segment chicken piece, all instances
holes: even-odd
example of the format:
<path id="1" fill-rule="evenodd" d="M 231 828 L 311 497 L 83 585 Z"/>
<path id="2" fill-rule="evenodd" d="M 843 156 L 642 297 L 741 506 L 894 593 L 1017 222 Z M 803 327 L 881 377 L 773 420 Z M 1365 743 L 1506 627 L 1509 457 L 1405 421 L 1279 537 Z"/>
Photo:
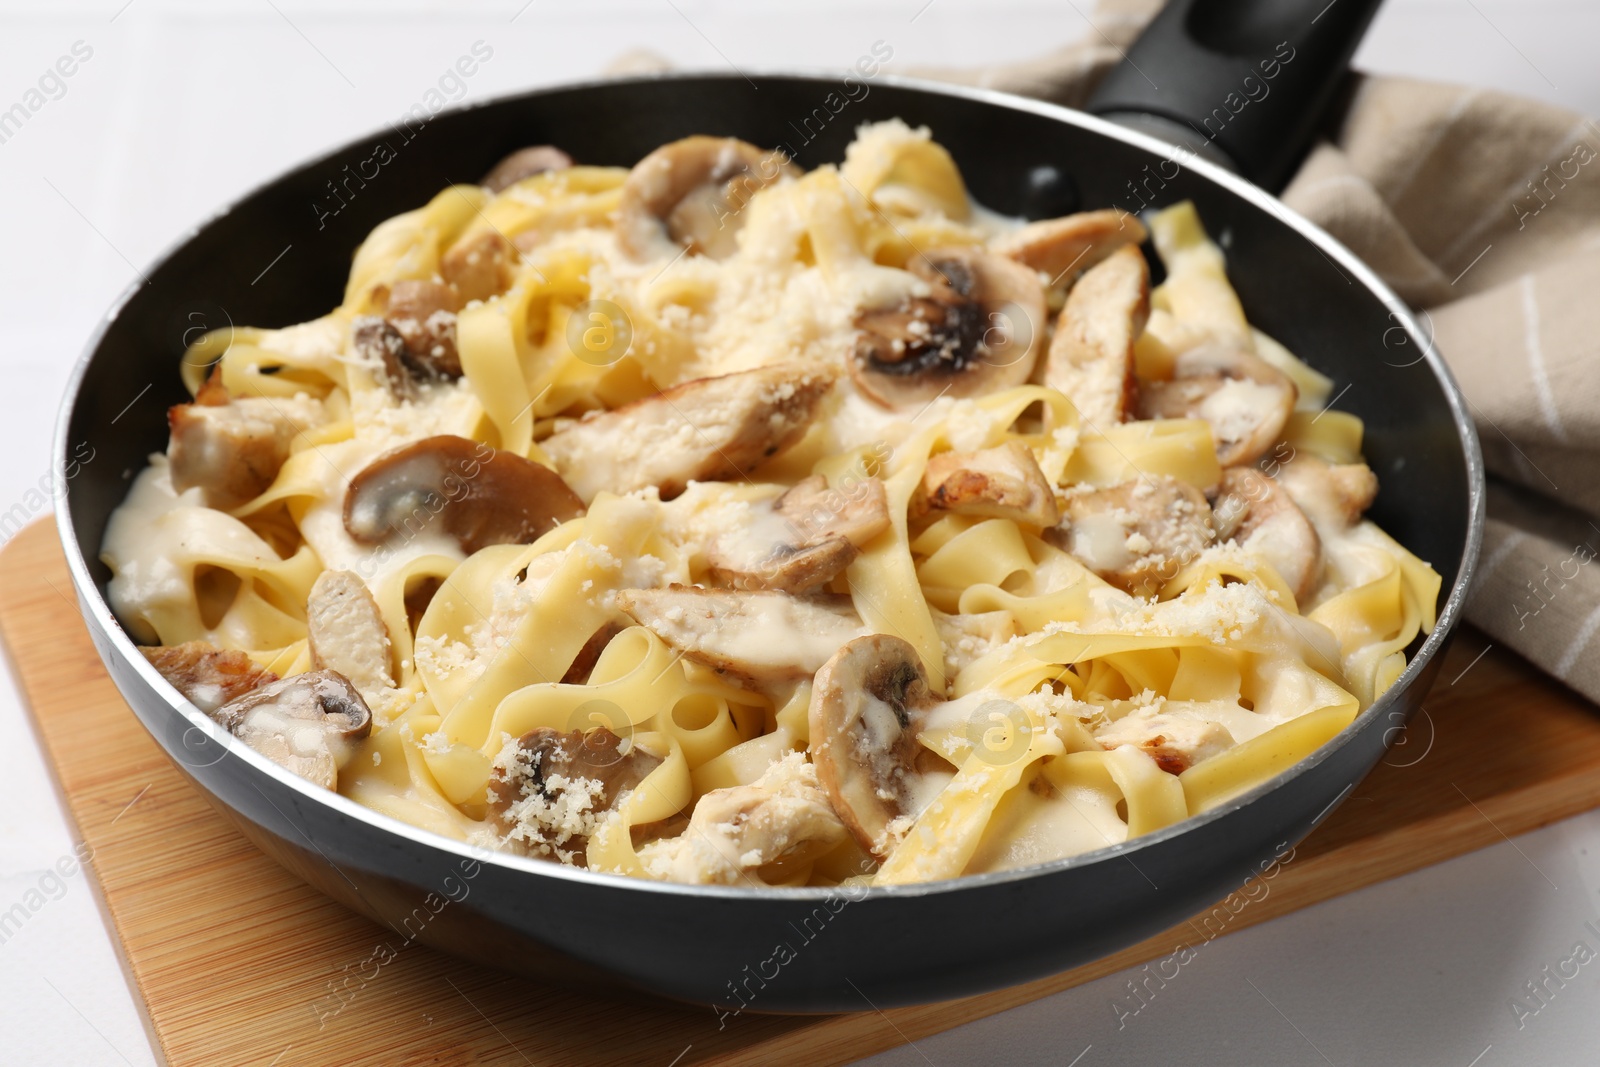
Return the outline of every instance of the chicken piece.
<path id="1" fill-rule="evenodd" d="M 720 535 L 706 548 L 711 578 L 736 589 L 768 589 L 794 593 L 809 591 L 835 578 L 859 553 L 860 549 L 890 526 L 884 484 L 873 477 L 830 490 L 824 477 L 817 475 L 804 479 L 769 504 L 755 505 L 751 522 Z"/>
<path id="2" fill-rule="evenodd" d="M 1365 463 L 1331 464 L 1317 456 L 1303 453 L 1281 466 L 1276 480 L 1298 507 L 1316 524 L 1331 529 L 1343 529 L 1358 523 L 1375 498 L 1378 488 L 1376 476 Z"/>
<path id="3" fill-rule="evenodd" d="M 1170 477 L 1158 475 L 1144 477 L 1107 488 L 1079 490 L 1066 496 L 1064 522 L 1049 532 L 1050 538 L 1105 580 L 1137 596 L 1154 596 L 1214 539 L 1211 510 L 1204 496 L 1190 485 Z"/>
<path id="4" fill-rule="evenodd" d="M 679 495 L 690 481 L 717 481 L 740 477 L 797 443 L 817 414 L 820 403 L 836 376 L 836 371 L 792 365 L 774 365 L 743 372 L 686 382 L 655 395 L 580 421 L 557 432 L 539 444 L 566 482 L 588 503 L 601 491 L 623 493 L 655 485 L 664 501 Z"/>
<path id="5" fill-rule="evenodd" d="M 931 456 L 925 468 L 920 501 L 932 509 L 991 518 L 1002 518 L 1025 524 L 1044 527 L 1053 526 L 1060 517 L 1054 490 L 1040 469 L 1030 447 L 1013 440 L 994 448 L 968 453 L 946 452 Z"/>
<path id="6" fill-rule="evenodd" d="M 487 229 L 470 236 L 461 238 L 445 252 L 440 261 L 439 272 L 445 283 L 451 286 L 459 296 L 462 305 L 475 301 L 487 300 L 506 291 L 514 281 L 514 266 L 518 254 L 511 241 L 497 230 Z"/>
<path id="7" fill-rule="evenodd" d="M 1236 542 L 1248 552 L 1256 554 L 1270 563 L 1290 588 L 1299 603 L 1304 603 L 1316 589 L 1321 573 L 1321 545 L 1316 529 L 1282 486 L 1254 467 L 1226 469 L 1219 485 L 1214 512 L 1219 540 Z"/>
<path id="8" fill-rule="evenodd" d="M 488 784 L 489 818 L 506 843 L 522 854 L 552 858 L 577 866 L 585 866 L 588 839 L 605 819 L 664 759 L 602 727 L 589 731 L 575 730 L 565 733 L 543 726 L 506 745 L 496 759 Z"/>
<path id="9" fill-rule="evenodd" d="M 262 686 L 279 680 L 275 673 L 260 667 L 242 651 L 220 649 L 206 642 L 196 640 L 173 646 L 141 646 L 140 650 L 161 675 L 201 710 L 209 714 L 226 704 Z"/>
<path id="10" fill-rule="evenodd" d="M 1211 424 L 1219 463 L 1225 467 L 1249 464 L 1262 455 L 1280 438 L 1298 395 L 1293 380 L 1254 354 L 1225 343 L 1212 343 L 1182 352 L 1175 357 L 1173 379 L 1165 381 L 1141 381 L 1137 401 L 1140 418 L 1200 418 Z"/>
<path id="11" fill-rule="evenodd" d="M 843 842 L 848 833 L 818 783 L 816 771 L 800 753 L 792 753 L 772 764 L 753 784 L 713 790 L 699 798 L 685 832 L 676 837 L 651 842 L 638 850 L 648 874 L 661 880 L 691 884 L 732 885 L 747 881 L 772 864 L 799 864 L 818 857 Z"/>
<path id="12" fill-rule="evenodd" d="M 978 613 L 948 614 L 930 606 L 930 613 L 944 649 L 945 677 L 953 678 L 969 665 L 1022 633 L 1019 623 L 1009 610 L 997 610 Z"/>
<path id="13" fill-rule="evenodd" d="M 617 593 L 617 608 L 695 661 L 760 682 L 813 676 L 841 645 L 868 632 L 845 598 L 801 598 L 778 592 L 735 592 L 674 585 L 664 589 L 630 589 Z"/>
<path id="14" fill-rule="evenodd" d="M 1127 245 L 1085 273 L 1069 293 L 1050 344 L 1043 382 L 1067 396 L 1090 426 L 1103 427 L 1123 422 L 1133 406 L 1136 390 L 1134 343 L 1142 332 L 1149 315 L 1149 270 L 1137 246 Z"/>
<path id="15" fill-rule="evenodd" d="M 1021 263 L 1046 276 L 1052 286 L 1061 285 L 1070 271 L 1086 271 L 1126 245 L 1138 245 L 1147 238 L 1147 230 L 1137 217 L 1118 209 L 1101 209 L 1030 223 L 992 242 L 991 250 Z"/>
<path id="16" fill-rule="evenodd" d="M 1233 746 L 1235 742 L 1230 732 L 1220 723 L 1184 714 L 1141 709 L 1096 729 L 1095 740 L 1108 749 L 1131 744 L 1151 756 L 1162 770 L 1175 775 Z"/>
<path id="17" fill-rule="evenodd" d="M 310 590 L 306 607 L 309 651 L 315 668 L 335 670 L 351 682 L 370 706 L 382 690 L 393 687 L 394 680 L 390 667 L 390 636 L 372 594 L 357 575 L 347 570 L 329 570 L 320 574 Z"/>
<path id="18" fill-rule="evenodd" d="M 201 487 L 207 506 L 229 511 L 257 497 L 272 484 L 291 450 L 295 437 L 325 421 L 322 402 L 308 397 L 278 398 L 256 397 L 232 398 L 218 382 L 208 382 L 192 403 L 173 406 L 168 413 L 170 439 L 167 452 L 173 488 L 178 492 Z"/>

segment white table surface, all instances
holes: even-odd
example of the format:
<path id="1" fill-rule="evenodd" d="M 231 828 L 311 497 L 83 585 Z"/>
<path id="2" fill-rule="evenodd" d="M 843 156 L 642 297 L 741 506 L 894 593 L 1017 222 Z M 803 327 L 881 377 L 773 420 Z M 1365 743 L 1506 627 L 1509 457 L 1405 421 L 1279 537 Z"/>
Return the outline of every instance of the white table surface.
<path id="1" fill-rule="evenodd" d="M 0 151 L 0 456 L 0 513 L 25 500 L 47 471 L 50 430 L 68 369 L 101 311 L 180 231 L 268 175 L 398 116 L 477 40 L 494 51 L 465 89 L 471 98 L 595 74 L 625 49 L 650 48 L 686 68 L 846 67 L 879 39 L 905 64 L 956 64 L 1024 58 L 1089 31 L 1090 0 L 933 0 L 878 0 L 764 3 L 646 0 L 558 6 L 545 0 L 487 3 L 309 4 L 300 0 L 44 2 L 0 3 L 0 110 L 8 107 L 79 40 L 94 53 Z M 1588 964 L 1535 1014 L 1519 1020 L 1510 1003 L 1582 943 L 1600 952 L 1600 939 L 1584 925 L 1600 916 L 1600 814 L 1586 815 L 1214 941 L 1122 1029 L 1112 1006 L 1133 973 L 1114 976 L 874 1058 L 872 1064 L 1328 1064 L 1499 1065 L 1600 1063 L 1600 961 Z M 70 834 L 14 685 L 0 683 L 0 914 L 22 901 L 44 902 L 0 944 L 0 1063 L 146 1065 L 157 1062 L 96 900 L 82 872 L 58 881 L 46 872 L 71 851 Z M 1590 0 L 1389 0 L 1355 62 L 1364 69 L 1499 87 L 1600 115 L 1600 5 Z M 683 1050 L 661 1048 L 662 1067 Z"/>

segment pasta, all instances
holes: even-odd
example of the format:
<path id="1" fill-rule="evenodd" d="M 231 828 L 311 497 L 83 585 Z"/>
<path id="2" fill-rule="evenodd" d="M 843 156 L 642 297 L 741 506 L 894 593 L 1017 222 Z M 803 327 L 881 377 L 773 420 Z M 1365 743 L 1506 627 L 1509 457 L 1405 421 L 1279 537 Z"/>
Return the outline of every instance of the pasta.
<path id="1" fill-rule="evenodd" d="M 1434 626 L 1440 576 L 1363 516 L 1378 486 L 1361 458 L 1361 420 L 1326 408 L 1332 383 L 1248 322 L 1221 253 L 1187 202 L 1139 218 L 1105 211 L 1022 224 L 973 204 L 952 158 L 925 130 L 890 122 L 862 127 L 842 163 L 804 172 L 778 153 L 707 136 L 665 145 L 631 169 L 578 165 L 548 146 L 514 155 L 481 185 L 454 187 L 377 227 L 356 252 L 341 305 L 312 323 L 211 333 L 186 352 L 181 372 L 194 400 L 171 410 L 172 442 L 138 476 L 104 537 L 113 608 L 165 677 L 247 744 L 372 809 L 460 841 L 634 877 L 761 887 L 922 881 L 1046 862 L 1148 834 L 1224 803 L 1313 753 L 1395 682 L 1411 643 Z M 1167 273 L 1153 289 L 1141 247 L 1148 236 Z"/>

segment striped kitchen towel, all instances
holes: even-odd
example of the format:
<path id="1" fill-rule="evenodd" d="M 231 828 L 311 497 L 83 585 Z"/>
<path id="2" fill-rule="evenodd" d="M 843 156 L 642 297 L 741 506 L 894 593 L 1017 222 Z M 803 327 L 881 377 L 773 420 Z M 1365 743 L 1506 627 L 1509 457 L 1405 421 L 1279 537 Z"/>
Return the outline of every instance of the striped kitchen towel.
<path id="1" fill-rule="evenodd" d="M 1467 618 L 1490 636 L 1600 702 L 1600 509 L 1600 124 L 1564 109 L 1491 90 L 1357 74 L 1350 93 L 1282 197 L 1288 204 L 1332 233 L 1379 273 L 1415 309 L 1470 400 L 1491 478 L 1486 537 Z M 1076 43 L 1037 60 L 980 70 L 920 70 L 913 73 L 1079 106 L 1161 5 L 1159 0 L 1104 0 L 1090 17 L 1095 28 Z"/>

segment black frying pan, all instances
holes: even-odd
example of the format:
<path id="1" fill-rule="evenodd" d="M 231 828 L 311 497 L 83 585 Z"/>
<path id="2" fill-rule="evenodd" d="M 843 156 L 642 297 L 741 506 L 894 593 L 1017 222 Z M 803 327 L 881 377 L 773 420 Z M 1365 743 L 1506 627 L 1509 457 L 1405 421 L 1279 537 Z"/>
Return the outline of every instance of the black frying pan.
<path id="1" fill-rule="evenodd" d="M 1400 301 L 1344 248 L 1251 184 L 1154 140 L 1080 113 L 1003 95 L 879 77 L 852 82 L 845 109 L 830 114 L 824 101 L 843 88 L 838 76 L 760 76 L 755 90 L 740 76 L 693 74 L 604 81 L 532 92 L 438 115 L 420 129 L 386 128 L 276 179 L 200 226 L 151 268 L 102 323 L 68 392 L 55 452 L 71 485 L 58 522 L 90 632 L 110 674 L 142 722 L 193 783 L 256 844 L 320 890 L 397 931 L 444 950 L 569 986 L 578 981 L 619 984 L 734 1011 L 840 1011 L 949 998 L 1035 978 L 1108 953 L 1178 922 L 1239 886 L 1308 833 L 1374 765 L 1425 693 L 1459 612 L 1480 542 L 1483 488 L 1479 447 L 1455 384 Z M 508 151 L 529 143 L 559 144 L 584 163 L 629 165 L 661 143 L 699 132 L 791 146 L 803 167 L 838 160 L 859 123 L 893 117 L 928 126 L 953 154 L 978 201 L 1003 212 L 1038 216 L 1112 204 L 1135 210 L 1129 189 L 1142 187 L 1158 206 L 1189 197 L 1228 250 L 1230 273 L 1252 321 L 1337 381 L 1341 406 L 1366 420 L 1366 454 L 1382 485 L 1371 517 L 1440 571 L 1448 592 L 1435 633 L 1415 647 L 1401 681 L 1334 741 L 1283 775 L 1218 810 L 1126 844 L 1021 871 L 873 890 L 699 888 L 631 880 L 465 848 L 311 786 L 227 738 L 155 673 L 107 609 L 99 548 L 108 517 L 147 455 L 166 446 L 165 406 L 186 399 L 175 370 L 196 326 L 292 324 L 321 314 L 340 299 L 352 251 L 378 221 L 421 204 L 447 183 L 475 179 Z M 1111 77 L 1095 107 L 1161 115 L 1170 127 L 1203 117 L 1286 39 L 1298 52 L 1271 82 L 1274 96 L 1245 107 L 1214 142 L 1243 172 L 1277 182 L 1305 146 L 1307 108 L 1328 95 L 1373 5 L 1344 0 L 1311 22 L 1316 4 L 1252 5 L 1227 58 L 1219 5 L 1178 2 L 1131 57 L 1162 89 L 1144 101 L 1132 67 Z M 84 441 L 100 459 L 67 467 Z M 1293 7 L 1298 21 L 1273 23 L 1270 11 Z M 374 167 L 379 141 L 394 157 Z"/>

